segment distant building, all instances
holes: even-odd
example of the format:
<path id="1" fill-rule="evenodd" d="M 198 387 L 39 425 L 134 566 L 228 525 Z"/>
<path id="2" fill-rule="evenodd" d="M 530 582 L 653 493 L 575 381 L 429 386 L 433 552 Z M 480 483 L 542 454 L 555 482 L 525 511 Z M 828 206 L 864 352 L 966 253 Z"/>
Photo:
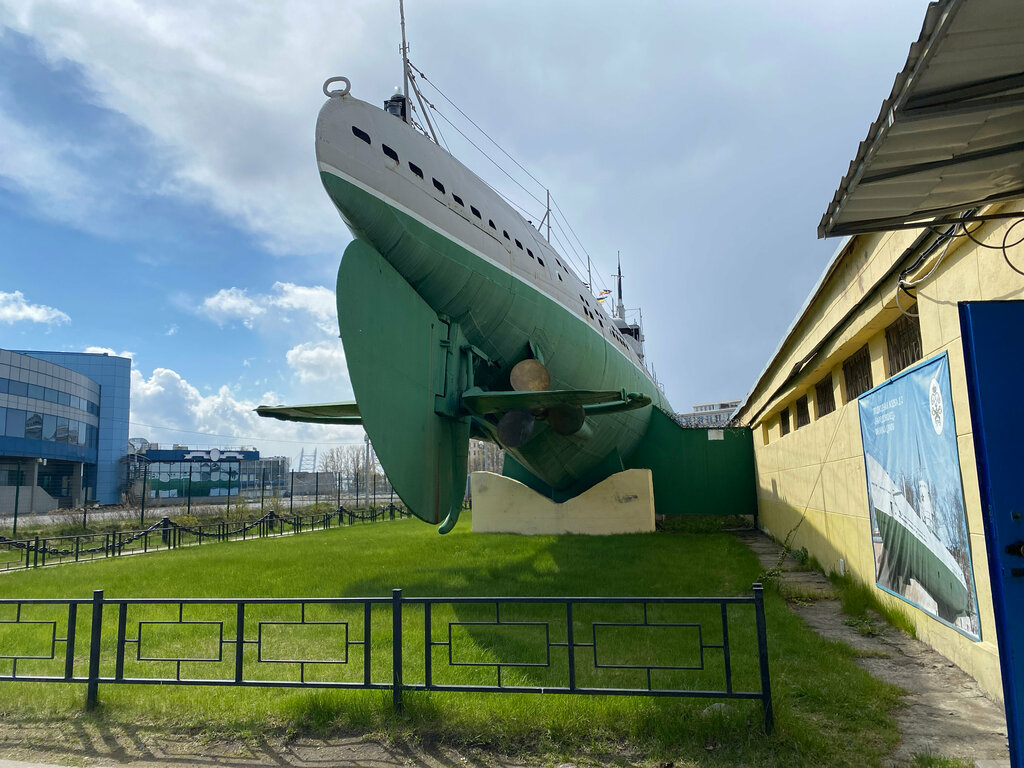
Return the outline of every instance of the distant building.
<path id="1" fill-rule="evenodd" d="M 12 514 L 16 500 L 20 512 L 45 512 L 61 507 L 76 507 L 90 500 L 109 505 L 120 502 L 118 475 L 120 459 L 127 453 L 131 360 L 103 354 L 0 350 L 0 513 Z"/>
<path id="2" fill-rule="evenodd" d="M 289 489 L 290 461 L 287 457 L 273 457 L 261 458 L 258 451 L 245 448 L 203 449 L 192 449 L 179 444 L 164 448 L 140 438 L 132 438 L 133 451 L 125 458 L 124 484 L 132 502 L 137 503 L 144 493 L 149 501 L 191 498 L 244 497 L 252 499 L 282 495 Z"/>
<path id="3" fill-rule="evenodd" d="M 470 473 L 477 471 L 485 471 L 501 474 L 504 461 L 504 451 L 496 444 L 475 439 L 470 441 L 468 464 L 468 469 Z"/>
<path id="4" fill-rule="evenodd" d="M 718 428 L 726 426 L 742 401 L 738 400 L 732 400 L 693 405 L 693 412 L 689 413 L 676 414 L 675 419 L 681 426 L 699 428 Z"/>

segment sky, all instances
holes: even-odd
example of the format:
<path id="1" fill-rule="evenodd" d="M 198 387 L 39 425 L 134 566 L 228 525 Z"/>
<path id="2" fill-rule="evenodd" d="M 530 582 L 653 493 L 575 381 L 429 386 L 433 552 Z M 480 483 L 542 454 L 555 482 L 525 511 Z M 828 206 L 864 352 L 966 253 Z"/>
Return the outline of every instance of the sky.
<path id="1" fill-rule="evenodd" d="M 106 352 L 132 357 L 131 436 L 198 447 L 255 446 L 268 456 L 362 442 L 362 429 L 281 423 L 254 416 L 255 405 L 339 401 L 353 397 L 336 319 L 334 287 L 340 257 L 351 237 L 319 184 L 312 135 L 326 77 L 347 75 L 357 98 L 380 104 L 402 81 L 398 0 L 207 0 L 0 0 L 0 348 Z M 422 84 L 451 153 L 539 220 L 546 188 L 569 224 L 556 231 L 555 245 L 581 273 L 589 255 L 595 291 L 608 286 L 621 253 L 625 306 L 642 309 L 647 355 L 675 410 L 688 411 L 697 403 L 745 397 L 839 244 L 815 238 L 817 224 L 919 33 L 927 5 L 923 0 L 845 2 L 816 0 L 691 2 L 682 0 L 406 0 L 410 59 L 430 80 Z M 512 166 L 465 122 L 448 98 L 531 174 Z M 512 181 L 452 128 L 448 119 L 511 171 Z"/>

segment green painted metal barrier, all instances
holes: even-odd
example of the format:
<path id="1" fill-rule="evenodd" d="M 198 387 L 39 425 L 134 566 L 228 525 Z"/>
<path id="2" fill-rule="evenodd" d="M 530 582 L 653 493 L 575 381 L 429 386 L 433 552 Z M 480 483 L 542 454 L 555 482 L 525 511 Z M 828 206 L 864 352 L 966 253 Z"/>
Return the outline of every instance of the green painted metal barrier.
<path id="1" fill-rule="evenodd" d="M 752 431 L 744 426 L 717 430 L 701 428 L 683 428 L 658 409 L 653 409 L 649 430 L 636 452 L 629 457 L 628 466 L 632 468 L 648 467 L 653 470 L 655 505 L 658 514 L 757 515 L 756 482 Z"/>

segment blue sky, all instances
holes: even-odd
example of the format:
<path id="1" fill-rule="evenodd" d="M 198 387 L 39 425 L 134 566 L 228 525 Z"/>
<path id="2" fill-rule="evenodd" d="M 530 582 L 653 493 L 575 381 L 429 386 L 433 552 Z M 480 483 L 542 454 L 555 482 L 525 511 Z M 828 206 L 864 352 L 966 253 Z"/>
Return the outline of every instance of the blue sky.
<path id="1" fill-rule="evenodd" d="M 350 236 L 321 189 L 313 157 L 312 132 L 326 76 L 350 76 L 355 96 L 381 102 L 401 80 L 397 1 L 177 2 L 114 0 L 0 1 L 0 347 L 77 351 L 100 348 L 133 356 L 132 436 L 195 445 L 255 445 L 265 452 L 296 456 L 300 447 L 361 440 L 361 430 L 267 423 L 250 412 L 258 403 L 330 401 L 351 397 L 335 315 L 333 288 L 338 262 Z M 642 306 L 648 353 L 675 409 L 746 394 L 837 245 L 816 239 L 815 226 L 921 28 L 926 2 L 634 2 L 556 2 L 407 1 L 411 59 L 452 99 L 550 189 L 598 270 L 597 289 L 609 283 L 617 250 L 622 252 L 627 307 Z M 536 205 L 448 129 L 451 152 L 528 209 Z M 454 120 L 455 112 L 434 93 L 433 102 Z M 542 197 L 539 187 L 516 171 L 523 184 Z"/>

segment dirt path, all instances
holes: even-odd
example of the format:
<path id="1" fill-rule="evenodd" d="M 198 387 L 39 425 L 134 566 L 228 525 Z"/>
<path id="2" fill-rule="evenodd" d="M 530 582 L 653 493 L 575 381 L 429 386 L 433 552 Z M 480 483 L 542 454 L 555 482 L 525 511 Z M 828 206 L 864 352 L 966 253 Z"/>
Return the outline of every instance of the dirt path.
<path id="1" fill-rule="evenodd" d="M 431 747 L 413 743 L 384 743 L 359 735 L 320 739 L 259 738 L 245 741 L 208 741 L 185 735 L 148 728 L 127 728 L 91 722 L 67 724 L 11 721 L 5 718 L 0 728 L 0 768 L 39 768 L 52 765 L 107 766 L 127 765 L 133 768 L 187 768 L 193 766 L 213 768 L 324 768 L 338 766 L 365 768 L 447 768 L 452 765 L 467 768 L 526 768 L 526 764 L 498 755 L 481 756 L 444 747 Z"/>
<path id="2" fill-rule="evenodd" d="M 829 581 L 818 572 L 795 570 L 799 566 L 791 557 L 782 561 L 782 592 L 806 597 L 790 601 L 791 608 L 822 636 L 845 642 L 862 653 L 857 664 L 876 677 L 906 690 L 905 706 L 895 713 L 902 740 L 897 750 L 890 758 L 892 765 L 906 765 L 920 754 L 974 761 L 985 768 L 1009 767 L 1006 723 L 1003 707 L 986 696 L 973 678 L 931 648 L 893 628 L 877 616 L 858 623 L 843 614 Z M 761 532 L 749 531 L 735 534 L 755 552 L 766 571 L 778 567 L 783 549 Z"/>

